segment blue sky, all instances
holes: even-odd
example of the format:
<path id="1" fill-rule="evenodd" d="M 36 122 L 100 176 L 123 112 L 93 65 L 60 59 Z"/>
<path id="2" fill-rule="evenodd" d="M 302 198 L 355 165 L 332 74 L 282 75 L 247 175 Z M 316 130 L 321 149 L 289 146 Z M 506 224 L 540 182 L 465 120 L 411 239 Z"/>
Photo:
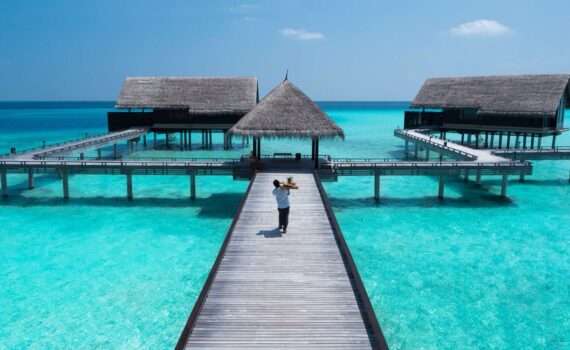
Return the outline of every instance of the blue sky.
<path id="1" fill-rule="evenodd" d="M 316 100 L 409 100 L 414 96 L 424 79 L 434 76 L 570 72 L 570 48 L 567 37 L 570 21 L 570 0 L 475 0 L 321 1 L 299 0 L 278 1 L 212 0 L 207 1 L 173 0 L 1 0 L 0 8 L 0 100 L 111 100 L 115 98 L 125 77 L 150 75 L 255 76 L 259 78 L 262 95 L 280 81 L 288 67 L 291 80 Z"/>

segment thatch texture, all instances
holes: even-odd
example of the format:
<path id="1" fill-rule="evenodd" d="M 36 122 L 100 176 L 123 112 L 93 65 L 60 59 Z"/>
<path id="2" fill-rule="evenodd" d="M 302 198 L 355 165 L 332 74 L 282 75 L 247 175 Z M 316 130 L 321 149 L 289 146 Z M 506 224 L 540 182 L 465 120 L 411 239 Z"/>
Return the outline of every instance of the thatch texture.
<path id="1" fill-rule="evenodd" d="M 186 77 L 140 77 L 136 78 L 126 78 L 116 105 L 117 108 L 143 108 L 166 109 L 184 109 L 193 114 L 244 114 L 251 110 L 258 102 L 258 86 L 256 78 L 208 78 Z"/>
<path id="2" fill-rule="evenodd" d="M 260 103 L 247 114 L 235 125 L 230 129 L 230 133 L 244 136 L 309 138 L 318 137 L 339 137 L 344 138 L 344 133 L 312 100 L 293 84 L 286 79 L 271 91 Z"/>
<path id="3" fill-rule="evenodd" d="M 522 75 L 518 76 L 499 76 L 427 79 L 412 104 L 413 108 L 470 108 L 477 109 L 479 114 L 535 116 L 555 116 L 558 108 L 568 86 L 570 75 Z"/>

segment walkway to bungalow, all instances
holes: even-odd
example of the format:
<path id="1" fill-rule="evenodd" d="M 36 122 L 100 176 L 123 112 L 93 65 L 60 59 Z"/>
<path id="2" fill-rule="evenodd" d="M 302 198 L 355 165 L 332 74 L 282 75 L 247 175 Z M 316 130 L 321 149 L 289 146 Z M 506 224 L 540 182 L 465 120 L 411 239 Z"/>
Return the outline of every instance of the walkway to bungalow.
<path id="1" fill-rule="evenodd" d="M 257 174 L 250 186 L 243 206 L 238 213 L 218 258 L 181 336 L 177 348 L 216 349 L 386 349 L 385 342 L 359 277 L 318 180 L 309 172 L 262 172 Z M 285 235 L 277 231 L 277 214 L 272 182 L 275 178 L 283 180 L 292 175 L 300 188 L 291 193 L 290 227 Z"/>
<path id="2" fill-rule="evenodd" d="M 134 128 L 117 132 L 107 133 L 103 135 L 88 137 L 82 139 L 38 148 L 15 154 L 10 157 L 11 159 L 22 160 L 40 159 L 57 154 L 70 152 L 79 150 L 84 151 L 91 149 L 99 148 L 124 141 L 128 141 L 147 134 L 147 128 Z"/>

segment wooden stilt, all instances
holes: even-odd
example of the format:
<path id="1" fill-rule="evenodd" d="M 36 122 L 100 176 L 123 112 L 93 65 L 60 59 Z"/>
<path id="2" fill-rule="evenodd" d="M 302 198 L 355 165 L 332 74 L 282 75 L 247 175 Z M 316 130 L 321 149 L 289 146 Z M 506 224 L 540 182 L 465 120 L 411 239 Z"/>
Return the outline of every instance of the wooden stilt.
<path id="1" fill-rule="evenodd" d="M 553 135 L 552 142 L 552 147 L 553 149 L 556 148 L 556 141 L 557 135 Z"/>
<path id="2" fill-rule="evenodd" d="M 506 148 L 509 149 L 510 147 L 511 132 L 508 132 L 507 135 L 507 143 Z"/>
<path id="3" fill-rule="evenodd" d="M 319 140 L 318 137 L 315 141 L 315 169 L 318 169 L 320 164 L 319 163 Z"/>
<path id="4" fill-rule="evenodd" d="M 193 173 L 191 174 L 190 175 L 190 197 L 192 200 L 196 199 L 196 177 L 194 173 Z"/>
<path id="5" fill-rule="evenodd" d="M 535 133 L 531 134 L 531 141 L 530 148 L 533 149 L 534 149 L 535 141 L 535 134 L 533 134 Z"/>
<path id="6" fill-rule="evenodd" d="M 192 129 L 188 130 L 188 149 L 191 150 L 192 150 Z"/>
<path id="7" fill-rule="evenodd" d="M 501 149 L 502 147 L 502 141 L 503 135 L 501 131 L 499 134 L 498 148 Z"/>
<path id="8" fill-rule="evenodd" d="M 145 133 L 143 136 L 143 147 L 146 148 L 147 146 L 147 136 Z"/>
<path id="9" fill-rule="evenodd" d="M 405 159 L 408 159 L 409 151 L 409 141 L 407 140 L 405 140 Z"/>
<path id="10" fill-rule="evenodd" d="M 523 136 L 523 149 L 526 149 L 527 147 L 526 148 L 527 144 L 527 133 L 524 133 Z"/>
<path id="11" fill-rule="evenodd" d="M 487 131 L 485 131 L 484 147 L 484 148 L 488 148 L 489 142 L 489 132 Z"/>
<path id="12" fill-rule="evenodd" d="M 523 173 L 521 173 L 519 179 L 520 182 L 524 182 L 525 180 L 525 174 Z"/>
<path id="13" fill-rule="evenodd" d="M 418 157 L 419 147 L 418 143 L 414 143 L 414 159 L 417 159 Z"/>
<path id="14" fill-rule="evenodd" d="M 430 157 L 430 150 L 426 148 L 426 160 L 429 161 Z"/>
<path id="15" fill-rule="evenodd" d="M 440 176 L 439 178 L 438 191 L 438 198 L 441 200 L 445 199 L 444 198 L 444 188 L 445 184 L 444 183 L 444 176 Z"/>
<path id="16" fill-rule="evenodd" d="M 69 179 L 68 170 L 62 167 L 61 172 L 63 194 L 63 198 L 66 200 L 69 199 Z"/>
<path id="17" fill-rule="evenodd" d="M 34 187 L 34 178 L 33 169 L 31 168 L 29 169 L 28 170 L 28 189 L 33 189 Z"/>
<path id="18" fill-rule="evenodd" d="M 481 169 L 478 168 L 476 172 L 476 184 L 479 185 L 481 184 Z"/>
<path id="19" fill-rule="evenodd" d="M 102 152 L 100 148 L 98 149 L 97 150 L 97 158 L 99 161 L 102 157 Z"/>
<path id="20" fill-rule="evenodd" d="M 502 176 L 501 191 L 501 196 L 502 198 L 506 198 L 507 196 L 508 178 L 508 175 L 504 175 Z"/>
<path id="21" fill-rule="evenodd" d="M 467 182 L 469 181 L 469 171 L 467 168 L 464 172 L 464 181 Z"/>
<path id="22" fill-rule="evenodd" d="M 374 176 L 374 198 L 377 203 L 380 199 L 380 176 L 377 171 Z"/>
<path id="23" fill-rule="evenodd" d="M 132 173 L 131 171 L 127 171 L 126 175 L 127 185 L 127 199 L 129 200 L 133 200 L 133 188 L 132 177 Z"/>
<path id="24" fill-rule="evenodd" d="M 538 147 L 539 149 L 542 148 L 542 135 L 539 135 L 538 138 Z"/>
<path id="25" fill-rule="evenodd" d="M 3 168 L 4 169 L 0 169 L 0 178 L 2 195 L 3 197 L 7 197 L 8 195 L 8 191 L 7 174 L 7 170 Z"/>
<path id="26" fill-rule="evenodd" d="M 157 135 L 155 131 L 153 134 L 153 147 L 156 148 L 157 142 Z"/>

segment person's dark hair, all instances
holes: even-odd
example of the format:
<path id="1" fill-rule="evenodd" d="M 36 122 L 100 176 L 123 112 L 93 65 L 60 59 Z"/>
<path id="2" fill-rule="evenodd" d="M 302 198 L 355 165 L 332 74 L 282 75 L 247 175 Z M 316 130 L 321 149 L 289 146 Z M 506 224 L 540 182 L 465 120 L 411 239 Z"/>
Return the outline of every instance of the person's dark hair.
<path id="1" fill-rule="evenodd" d="M 280 184 L 279 180 L 275 179 L 273 182 L 273 185 L 277 188 L 281 187 L 280 186 Z"/>

